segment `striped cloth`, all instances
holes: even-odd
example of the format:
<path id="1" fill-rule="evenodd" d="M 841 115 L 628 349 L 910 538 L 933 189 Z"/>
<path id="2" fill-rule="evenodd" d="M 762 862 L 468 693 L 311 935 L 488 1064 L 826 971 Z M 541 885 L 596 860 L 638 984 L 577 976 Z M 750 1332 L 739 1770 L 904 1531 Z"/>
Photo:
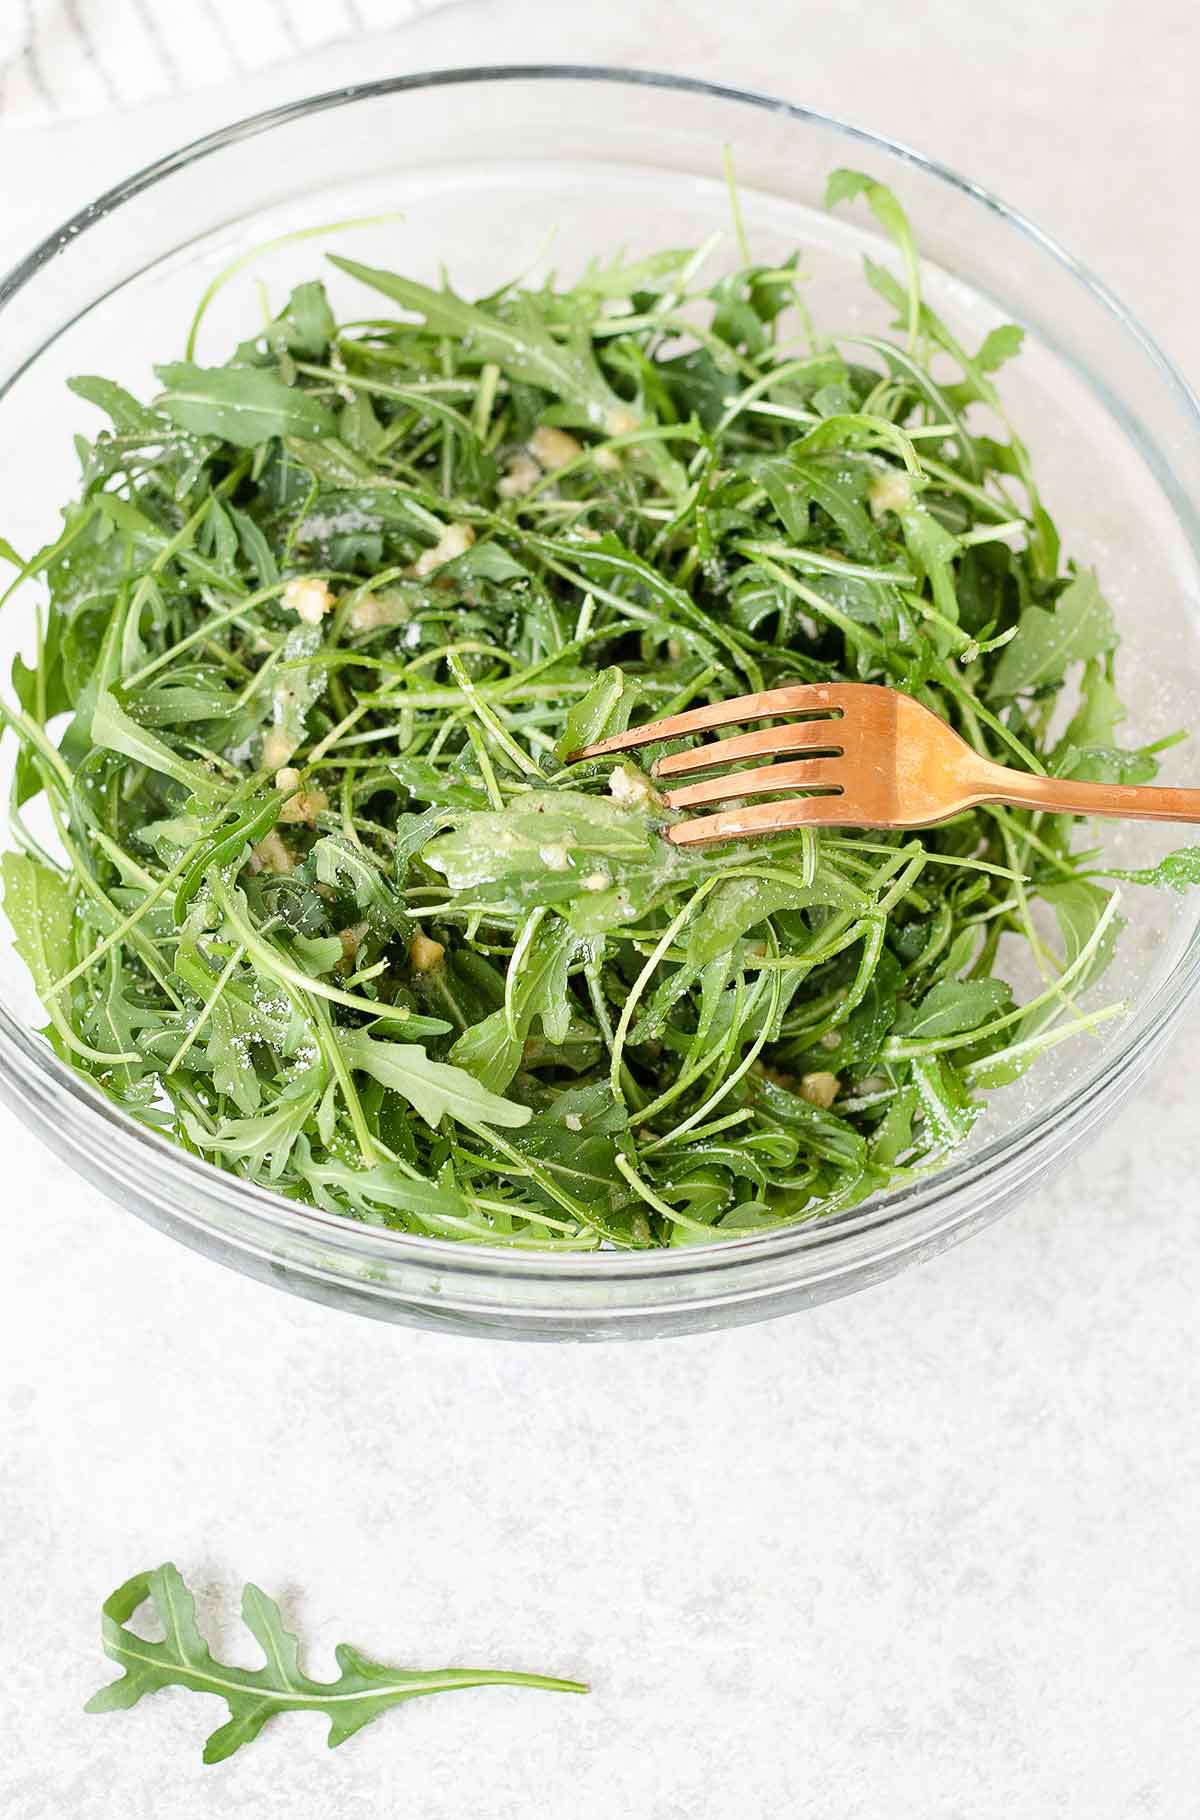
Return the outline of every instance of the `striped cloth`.
<path id="1" fill-rule="evenodd" d="M 394 27 L 454 0 L 0 0 L 0 124 L 52 122 L 57 117 L 94 113 L 228 80 L 334 41 Z"/>

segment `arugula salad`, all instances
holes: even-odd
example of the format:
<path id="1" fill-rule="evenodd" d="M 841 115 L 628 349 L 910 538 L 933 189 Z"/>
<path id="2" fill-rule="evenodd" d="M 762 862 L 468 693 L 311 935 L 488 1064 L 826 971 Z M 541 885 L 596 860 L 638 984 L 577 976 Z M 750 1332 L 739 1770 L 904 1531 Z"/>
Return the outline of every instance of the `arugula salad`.
<path id="1" fill-rule="evenodd" d="M 922 300 L 910 225 L 890 192 L 853 171 L 831 178 L 829 203 L 864 201 L 893 239 L 899 258 L 865 270 L 896 318 L 888 334 L 847 336 L 809 317 L 799 256 L 775 267 L 743 261 L 714 281 L 708 248 L 591 265 L 571 287 L 510 285 L 479 301 L 337 257 L 369 314 L 340 324 L 315 277 L 217 367 L 195 361 L 196 330 L 147 403 L 101 376 L 71 382 L 108 423 L 79 448 L 82 477 L 56 540 L 26 560 L 2 544 L 17 589 L 40 590 L 36 657 L 16 663 L 2 724 L 17 746 L 3 902 L 58 1054 L 126 1112 L 201 1158 L 304 1204 L 423 1235 L 542 1250 L 687 1245 L 834 1214 L 941 1165 L 981 1117 L 983 1095 L 1123 1007 L 1079 1002 L 1113 953 L 1117 895 L 1075 820 L 983 807 L 918 836 L 831 830 L 684 852 L 662 838 L 669 819 L 647 771 L 630 762 L 570 763 L 574 750 L 630 724 L 783 682 L 851 678 L 912 692 L 989 756 L 1033 770 L 1100 780 L 1148 781 L 1159 749 L 1120 747 L 1114 621 L 1094 575 L 1066 558 L 995 377 L 1022 341 L 1011 326 L 966 349 Z M 1193 848 L 1136 881 L 1182 885 L 1200 874 Z M 1042 984 L 1016 1003 L 1013 956 L 1034 964 Z"/>

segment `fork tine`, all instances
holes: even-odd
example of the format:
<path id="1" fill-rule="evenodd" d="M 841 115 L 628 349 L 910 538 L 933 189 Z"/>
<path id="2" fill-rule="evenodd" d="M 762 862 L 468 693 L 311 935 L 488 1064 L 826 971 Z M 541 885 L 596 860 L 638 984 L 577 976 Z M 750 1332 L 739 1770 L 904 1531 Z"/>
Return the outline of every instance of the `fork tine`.
<path id="1" fill-rule="evenodd" d="M 731 774 L 723 774 L 667 792 L 665 802 L 673 809 L 791 789 L 814 790 L 841 786 L 845 768 L 839 758 L 802 760 L 794 763 L 763 766 Z"/>
<path id="2" fill-rule="evenodd" d="M 847 818 L 843 796 L 825 795 L 774 803 L 761 803 L 673 824 L 665 830 L 666 839 L 679 846 L 707 845 L 714 842 L 782 831 L 804 826 L 846 826 Z"/>
<path id="3" fill-rule="evenodd" d="M 659 741 L 786 713 L 803 712 L 828 714 L 840 710 L 839 691 L 836 685 L 816 684 L 796 684 L 738 697 L 657 720 L 603 740 L 569 755 L 567 763 L 632 750 Z"/>
<path id="4" fill-rule="evenodd" d="M 840 754 L 843 750 L 837 739 L 837 722 L 826 719 L 791 722 L 726 739 L 713 740 L 683 752 L 666 755 L 654 763 L 653 774 L 657 777 L 673 776 L 753 757 L 803 750 Z"/>

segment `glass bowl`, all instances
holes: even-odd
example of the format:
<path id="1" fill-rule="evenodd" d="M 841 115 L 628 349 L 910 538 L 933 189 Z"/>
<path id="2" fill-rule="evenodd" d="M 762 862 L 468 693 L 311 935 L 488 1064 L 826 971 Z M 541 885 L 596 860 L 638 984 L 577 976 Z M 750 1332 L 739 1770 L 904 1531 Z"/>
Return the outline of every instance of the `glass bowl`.
<path id="1" fill-rule="evenodd" d="M 882 324 L 859 267 L 880 245 L 865 210 L 826 215 L 820 202 L 830 169 L 861 166 L 896 187 L 917 229 L 928 298 L 968 344 L 1004 319 L 1025 325 L 1026 348 L 1003 382 L 1068 550 L 1097 567 L 1120 621 L 1129 744 L 1185 727 L 1200 690 L 1200 407 L 1138 323 L 1050 239 L 976 186 L 906 149 L 798 106 L 674 77 L 597 69 L 518 67 L 437 72 L 333 92 L 245 120 L 142 170 L 62 227 L 0 284 L 0 424 L 7 461 L 0 530 L 20 550 L 45 541 L 76 484 L 72 433 L 94 428 L 94 414 L 64 386 L 73 373 L 100 372 L 145 392 L 152 364 L 181 350 L 193 306 L 210 278 L 252 248 L 322 222 L 386 215 L 389 219 L 263 250 L 220 294 L 205 323 L 199 357 L 220 358 L 258 317 L 256 277 L 278 298 L 332 247 L 433 280 L 443 262 L 458 288 L 482 291 L 515 272 L 554 268 L 569 278 L 593 256 L 699 243 L 729 224 L 722 155 L 730 147 L 755 257 L 778 258 L 800 247 L 817 322 L 841 328 Z M 1021 1084 L 995 1096 L 971 1149 L 940 1174 L 840 1218 L 693 1249 L 577 1256 L 521 1254 L 421 1239 L 301 1208 L 186 1155 L 126 1119 L 58 1061 L 34 1033 L 40 1010 L 14 951 L 0 946 L 0 1093 L 61 1156 L 125 1207 L 218 1261 L 342 1309 L 458 1332 L 548 1338 L 654 1336 L 758 1319 L 845 1293 L 945 1247 L 994 1218 L 1058 1166 L 1142 1074 L 1200 977 L 1200 908 L 1186 897 L 1142 891 L 1104 990 L 1129 1002 L 1128 1015 L 1050 1053 Z M 1104 837 L 1123 863 L 1143 863 L 1171 845 L 1171 834 L 1128 826 Z M 33 590 L 23 590 L 0 626 L 0 661 L 33 642 Z"/>

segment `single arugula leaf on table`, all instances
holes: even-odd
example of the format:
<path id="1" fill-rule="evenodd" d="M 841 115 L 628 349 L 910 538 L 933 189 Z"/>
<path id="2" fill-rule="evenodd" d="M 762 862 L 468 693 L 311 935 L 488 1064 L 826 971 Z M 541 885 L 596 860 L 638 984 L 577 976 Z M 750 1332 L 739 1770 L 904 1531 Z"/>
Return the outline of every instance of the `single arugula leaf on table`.
<path id="1" fill-rule="evenodd" d="M 404 1670 L 378 1663 L 347 1644 L 337 1645 L 338 1679 L 329 1683 L 312 1680 L 300 1666 L 300 1640 L 286 1628 L 278 1604 L 250 1582 L 243 1591 L 242 1619 L 264 1653 L 264 1666 L 249 1671 L 217 1661 L 198 1626 L 194 1598 L 175 1565 L 169 1564 L 134 1576 L 111 1594 L 103 1606 L 101 1636 L 105 1654 L 124 1670 L 122 1677 L 99 1690 L 86 1704 L 85 1711 L 95 1714 L 129 1709 L 147 1694 L 173 1685 L 224 1700 L 231 1718 L 208 1737 L 202 1755 L 206 1765 L 224 1761 L 255 1740 L 269 1720 L 287 1711 L 314 1712 L 329 1720 L 328 1746 L 335 1749 L 391 1708 L 426 1695 L 493 1684 L 586 1694 L 586 1684 L 538 1675 L 487 1669 Z M 167 1633 L 162 1641 L 147 1641 L 129 1628 L 130 1619 L 149 1601 Z"/>

